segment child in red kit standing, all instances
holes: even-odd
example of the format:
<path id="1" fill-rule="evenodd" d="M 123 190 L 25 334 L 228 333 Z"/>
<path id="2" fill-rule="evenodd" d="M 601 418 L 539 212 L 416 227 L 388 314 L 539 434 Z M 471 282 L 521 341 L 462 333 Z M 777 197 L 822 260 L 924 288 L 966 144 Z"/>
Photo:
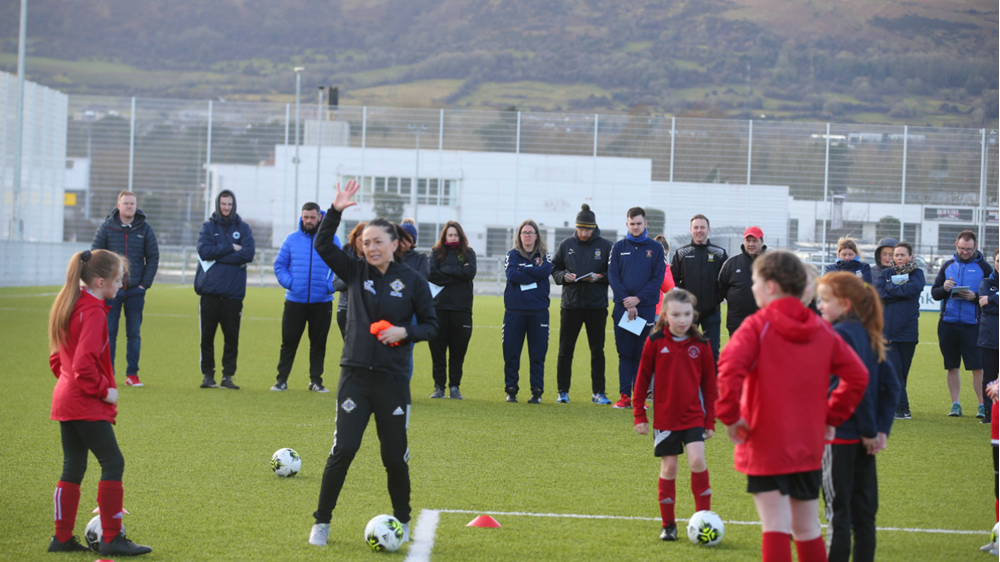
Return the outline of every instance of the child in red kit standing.
<path id="1" fill-rule="evenodd" d="M 654 455 L 661 458 L 659 481 L 659 501 L 663 525 L 660 540 L 673 541 L 678 538 L 675 519 L 676 481 L 679 454 L 686 452 L 691 473 L 691 486 L 697 511 L 710 510 L 711 494 L 705 456 L 704 440 L 714 435 L 715 420 L 714 405 L 717 395 L 714 358 L 709 344 L 697 328 L 696 297 L 685 289 L 675 289 L 665 294 L 662 308 L 652 333 L 644 344 L 632 400 L 636 433 L 645 435 L 650 430 L 645 406 L 647 392 L 653 382 L 654 442 Z"/>
<path id="2" fill-rule="evenodd" d="M 63 471 L 54 494 L 55 534 L 49 543 L 48 552 L 89 551 L 73 534 L 80 496 L 80 485 L 84 477 L 89 452 L 93 452 L 102 469 L 97 498 L 103 532 L 99 550 L 100 555 L 138 555 L 151 552 L 152 548 L 135 544 L 126 538 L 121 523 L 123 498 L 122 481 L 124 462 L 112 426 L 116 419 L 118 394 L 110 357 L 106 299 L 114 298 L 121 286 L 127 263 L 116 254 L 103 249 L 75 253 L 68 267 L 66 283 L 56 298 L 49 318 L 50 366 L 58 380 L 53 392 L 51 418 L 60 422 L 64 458 Z"/>
<path id="3" fill-rule="evenodd" d="M 833 437 L 834 429 L 849 417 L 865 393 L 869 373 L 855 352 L 826 323 L 799 301 L 807 285 L 807 274 L 800 259 L 788 251 L 769 251 L 754 261 L 752 293 L 761 310 L 745 319 L 720 355 L 716 411 L 735 447 L 734 466 L 748 477 L 747 491 L 752 494 L 762 525 L 762 562 L 792 562 L 789 538 L 794 538 L 799 562 L 827 561 L 817 510 L 825 439 Z M 838 376 L 841 383 L 828 395 L 830 374 Z"/>

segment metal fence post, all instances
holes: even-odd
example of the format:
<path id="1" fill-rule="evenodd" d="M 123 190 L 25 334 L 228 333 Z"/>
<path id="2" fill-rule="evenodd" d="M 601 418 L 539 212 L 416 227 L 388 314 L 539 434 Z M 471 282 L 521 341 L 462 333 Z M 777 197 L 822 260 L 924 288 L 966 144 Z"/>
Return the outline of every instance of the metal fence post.
<path id="1" fill-rule="evenodd" d="M 129 154 L 128 189 L 129 191 L 133 191 L 134 152 L 135 136 L 135 127 L 136 119 L 135 114 L 136 98 L 132 96 L 131 101 L 130 136 L 129 139 Z"/>
<path id="2" fill-rule="evenodd" d="M 905 237 L 905 207 L 907 164 L 908 142 L 908 126 L 904 126 L 903 152 L 902 163 L 901 207 L 900 216 L 900 229 L 899 240 L 902 241 Z M 879 255 L 875 258 L 880 260 Z"/>
<path id="3" fill-rule="evenodd" d="M 745 210 L 745 223 L 744 228 L 749 227 L 749 217 L 750 195 L 749 197 L 751 182 L 752 160 L 753 134 L 753 119 L 749 120 L 748 139 L 747 167 L 746 194 L 744 212 Z"/>
<path id="4" fill-rule="evenodd" d="M 829 178 L 830 150 L 830 123 L 826 123 L 825 148 L 824 183 L 824 194 L 823 198 L 824 206 L 822 226 L 822 264 L 826 266 L 827 260 L 827 218 L 829 214 L 828 196 Z"/>
<path id="5" fill-rule="evenodd" d="M 597 156 L 598 145 L 599 127 L 599 114 L 594 115 L 595 120 L 594 124 L 593 147 L 593 152 L 592 189 L 591 200 L 596 196 L 596 185 L 597 163 L 598 163 Z"/>
<path id="6" fill-rule="evenodd" d="M 181 279 L 181 284 L 186 284 L 187 257 L 188 255 L 188 247 L 184 246 L 182 249 Z"/>
<path id="7" fill-rule="evenodd" d="M 515 156 L 515 175 L 514 198 L 514 223 L 517 222 L 518 195 L 519 179 L 519 160 L 521 136 L 521 111 L 517 111 L 517 118 L 516 139 L 515 148 L 516 149 Z"/>
<path id="8" fill-rule="evenodd" d="M 208 220 L 211 215 L 211 174 L 210 170 L 211 164 L 212 134 L 213 108 L 213 101 L 209 99 L 208 113 L 207 136 L 206 162 L 205 169 L 205 220 Z"/>
<path id="9" fill-rule="evenodd" d="M 980 130 L 981 134 L 980 180 L 979 209 L 979 219 L 978 238 L 981 244 L 985 241 L 986 215 L 986 198 L 987 191 L 986 182 L 986 178 L 988 166 L 987 162 L 988 154 L 986 139 L 986 128 Z"/>
<path id="10" fill-rule="evenodd" d="M 671 117 L 671 142 L 670 153 L 669 176 L 669 182 L 673 183 L 674 179 L 674 158 L 676 139 L 676 130 L 675 125 L 676 117 Z"/>
<path id="11" fill-rule="evenodd" d="M 265 266 L 266 250 L 262 250 L 260 254 L 260 286 L 263 287 L 265 286 L 264 277 L 265 279 Z"/>
<path id="12" fill-rule="evenodd" d="M 442 107 L 439 114 L 439 161 L 438 184 L 438 192 L 439 204 L 436 208 L 436 213 L 439 219 L 440 214 L 441 200 L 444 195 L 443 170 L 443 143 L 444 121 L 444 110 Z"/>

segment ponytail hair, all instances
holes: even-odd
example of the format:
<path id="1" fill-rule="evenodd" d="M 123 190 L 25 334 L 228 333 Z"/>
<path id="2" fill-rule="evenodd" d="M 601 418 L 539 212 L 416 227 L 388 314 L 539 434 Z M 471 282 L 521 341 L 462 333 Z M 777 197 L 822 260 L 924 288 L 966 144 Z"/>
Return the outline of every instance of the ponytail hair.
<path id="1" fill-rule="evenodd" d="M 831 272 L 817 279 L 817 285 L 824 285 L 828 287 L 836 298 L 848 300 L 851 304 L 848 314 L 855 316 L 865 328 L 870 339 L 872 350 L 877 357 L 879 364 L 885 360 L 885 340 L 882 334 L 883 326 L 883 319 L 882 304 L 877 292 L 873 286 L 864 282 L 854 274 L 850 272 Z"/>
<path id="2" fill-rule="evenodd" d="M 697 322 L 699 315 L 697 309 L 697 299 L 694 294 L 684 289 L 679 288 L 675 288 L 664 294 L 660 315 L 657 318 L 653 331 L 662 331 L 665 336 L 669 329 L 666 320 L 667 315 L 668 303 L 673 302 L 684 304 L 691 304 L 693 312 L 693 322 L 685 334 L 691 337 L 704 341 L 705 338 L 697 326 Z"/>
<path id="3" fill-rule="evenodd" d="M 106 250 L 87 250 L 73 255 L 68 265 L 65 283 L 58 294 L 51 308 L 48 329 L 50 352 L 56 352 L 65 342 L 67 329 L 73 309 L 80 295 L 81 283 L 87 285 L 99 279 L 114 280 L 124 268 L 127 272 L 128 263 L 117 254 Z"/>

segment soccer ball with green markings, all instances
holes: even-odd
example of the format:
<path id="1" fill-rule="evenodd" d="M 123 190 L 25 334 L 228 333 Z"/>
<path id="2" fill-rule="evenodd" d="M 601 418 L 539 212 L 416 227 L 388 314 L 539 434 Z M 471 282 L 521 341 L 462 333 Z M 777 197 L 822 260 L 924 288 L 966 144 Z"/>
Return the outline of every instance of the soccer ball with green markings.
<path id="1" fill-rule="evenodd" d="M 693 544 L 705 546 L 714 546 L 720 543 L 723 537 L 725 531 L 723 521 L 715 512 L 704 510 L 695 513 L 690 519 L 687 526 L 688 537 Z"/>
<path id="2" fill-rule="evenodd" d="M 395 552 L 401 546 L 404 533 L 402 524 L 394 517 L 389 515 L 378 515 L 370 520 L 366 526 L 365 531 L 365 540 L 369 547 L 374 551 L 380 551 Z"/>
<path id="3" fill-rule="evenodd" d="M 280 477 L 291 477 L 296 475 L 301 469 L 301 459 L 298 453 L 290 448 L 282 448 L 275 452 L 271 458 L 270 465 L 276 475 Z"/>

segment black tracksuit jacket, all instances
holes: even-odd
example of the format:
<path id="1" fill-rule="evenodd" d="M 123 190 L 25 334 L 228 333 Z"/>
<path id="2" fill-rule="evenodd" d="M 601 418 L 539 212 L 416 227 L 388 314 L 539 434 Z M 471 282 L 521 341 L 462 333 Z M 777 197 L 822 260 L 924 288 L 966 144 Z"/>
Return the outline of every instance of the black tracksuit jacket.
<path id="1" fill-rule="evenodd" d="M 714 245 L 707 239 L 705 244 L 697 245 L 693 243 L 683 246 L 676 251 L 671 264 L 671 270 L 676 286 L 687 290 L 694 294 L 697 299 L 697 310 L 700 319 L 704 320 L 716 312 L 721 301 L 717 291 L 717 285 L 722 266 L 729 259 L 725 249 Z"/>
<path id="2" fill-rule="evenodd" d="M 728 309 L 726 322 L 727 330 L 731 332 L 735 331 L 745 318 L 756 312 L 758 308 L 751 290 L 752 284 L 752 268 L 755 257 L 746 252 L 741 244 L 741 253 L 730 258 L 725 262 L 719 275 L 717 288 L 719 299 L 725 299 L 728 303 Z M 768 248 L 763 246 L 761 254 Z"/>
<path id="3" fill-rule="evenodd" d="M 393 261 L 384 274 L 364 260 L 352 257 L 336 246 L 333 239 L 341 220 L 341 213 L 331 207 L 322 221 L 315 239 L 316 251 L 333 272 L 346 283 L 348 298 L 346 332 L 340 366 L 404 374 L 409 372 L 411 347 L 407 343 L 430 340 L 437 333 L 438 325 L 427 281 L 421 274 L 405 264 Z M 371 324 L 384 319 L 395 326 L 407 328 L 407 338 L 395 346 L 383 345 L 369 330 Z M 419 322 L 415 325 L 410 325 L 414 314 Z"/>
<path id="4" fill-rule="evenodd" d="M 578 310 L 600 310 L 607 309 L 609 305 L 608 296 L 608 262 L 613 244 L 600 236 L 600 229 L 595 229 L 591 238 L 585 242 L 578 239 L 575 235 L 564 240 L 559 246 L 553 260 L 553 269 L 552 276 L 557 285 L 563 285 L 561 303 L 561 309 Z M 564 278 L 567 273 L 573 273 L 579 276 L 589 273 L 597 273 L 603 276 L 601 280 L 594 282 L 586 281 L 564 283 Z"/>
<path id="5" fill-rule="evenodd" d="M 472 248 L 468 248 L 468 257 L 463 260 L 457 250 L 449 249 L 444 259 L 440 261 L 433 251 L 430 257 L 430 273 L 427 280 L 443 288 L 434 299 L 434 305 L 436 309 L 458 311 L 472 313 L 474 294 L 474 282 L 477 272 L 477 260 L 475 252 Z"/>

